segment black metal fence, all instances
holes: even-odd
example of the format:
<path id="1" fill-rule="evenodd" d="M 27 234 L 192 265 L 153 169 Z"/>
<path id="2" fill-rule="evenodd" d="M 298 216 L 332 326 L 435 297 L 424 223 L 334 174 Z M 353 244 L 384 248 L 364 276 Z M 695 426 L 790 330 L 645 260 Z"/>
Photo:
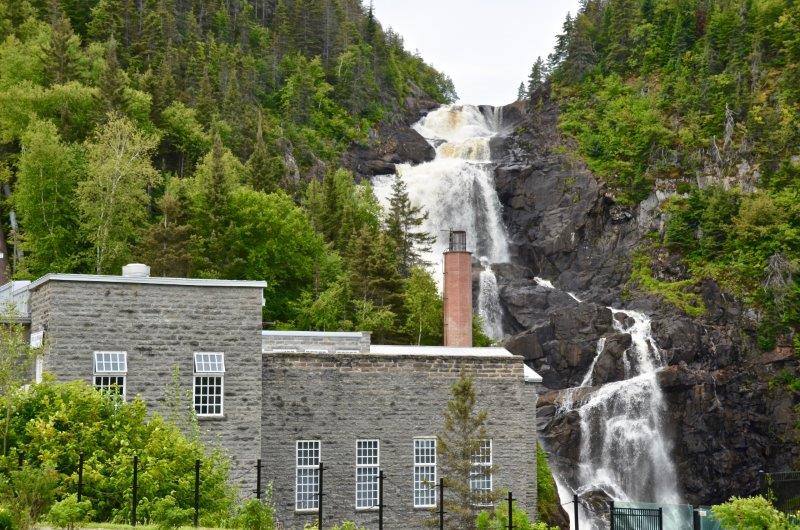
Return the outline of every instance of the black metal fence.
<path id="1" fill-rule="evenodd" d="M 800 511 L 800 471 L 783 472 L 769 473 L 765 474 L 765 483 L 767 490 L 767 494 L 771 497 L 776 508 L 785 513 L 790 514 L 794 514 Z"/>
<path id="2" fill-rule="evenodd" d="M 663 530 L 663 508 L 640 508 L 616 507 L 612 501 L 610 504 L 610 526 L 611 530 Z"/>

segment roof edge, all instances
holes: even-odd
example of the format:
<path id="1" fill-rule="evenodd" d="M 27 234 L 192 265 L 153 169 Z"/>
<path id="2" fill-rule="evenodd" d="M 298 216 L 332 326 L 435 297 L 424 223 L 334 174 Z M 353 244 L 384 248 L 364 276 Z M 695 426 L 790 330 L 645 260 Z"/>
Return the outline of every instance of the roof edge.
<path id="1" fill-rule="evenodd" d="M 33 290 L 46 283 L 52 281 L 99 283 L 149 284 L 154 285 L 165 285 L 207 287 L 225 287 L 266 288 L 268 283 L 263 281 L 186 278 L 160 277 L 133 277 L 110 275 L 48 273 L 29 284 L 28 289 Z"/>

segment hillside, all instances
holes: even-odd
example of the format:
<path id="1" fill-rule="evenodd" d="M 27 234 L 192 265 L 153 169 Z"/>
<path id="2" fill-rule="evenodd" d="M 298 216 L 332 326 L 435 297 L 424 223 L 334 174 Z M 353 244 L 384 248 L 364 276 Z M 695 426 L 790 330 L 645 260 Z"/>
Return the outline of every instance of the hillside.
<path id="1" fill-rule="evenodd" d="M 276 1 L 159 0 L 0 0 L 0 173 L 3 181 L 0 280 L 35 278 L 47 272 L 119 273 L 121 264 L 137 260 L 151 265 L 155 275 L 256 279 L 269 281 L 265 317 L 276 324 L 314 329 L 372 328 L 387 340 L 400 340 L 409 328 L 413 336 L 437 341 L 440 324 L 421 324 L 427 307 L 408 300 L 411 295 L 437 298 L 431 278 L 415 268 L 418 256 L 408 248 L 419 212 L 409 207 L 400 188 L 391 219 L 383 219 L 367 185 L 358 185 L 348 171 L 340 169 L 346 149 L 371 150 L 376 142 L 374 130 L 386 130 L 416 120 L 420 110 L 456 98 L 450 80 L 404 49 L 402 37 L 383 27 L 358 0 L 280 0 Z"/>
<path id="2" fill-rule="evenodd" d="M 542 439 L 558 476 L 595 508 L 609 498 L 711 504 L 759 490 L 759 472 L 795 469 L 799 460 L 800 394 L 799 329 L 800 201 L 800 104 L 797 75 L 800 56 L 798 3 L 789 1 L 627 0 L 586 0 L 575 17 L 568 17 L 551 58 L 537 61 L 522 100 L 503 109 L 515 131 L 497 147 L 495 179 L 515 257 L 511 265 L 496 266 L 510 350 L 525 356 L 553 390 L 541 397 L 538 418 Z"/>

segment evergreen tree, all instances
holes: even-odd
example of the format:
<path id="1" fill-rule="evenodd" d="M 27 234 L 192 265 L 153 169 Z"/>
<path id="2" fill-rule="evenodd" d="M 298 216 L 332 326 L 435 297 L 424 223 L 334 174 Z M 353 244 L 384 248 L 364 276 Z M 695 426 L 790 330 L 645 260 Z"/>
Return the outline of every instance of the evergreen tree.
<path id="1" fill-rule="evenodd" d="M 540 103 L 542 98 L 542 90 L 544 83 L 546 72 L 544 63 L 541 57 L 538 57 L 532 68 L 528 83 L 528 97 L 530 105 L 536 105 Z"/>
<path id="2" fill-rule="evenodd" d="M 52 84 L 63 84 L 76 78 L 78 74 L 81 53 L 80 46 L 80 39 L 74 33 L 70 22 L 58 5 L 54 4 L 51 8 L 52 12 L 52 18 L 49 48 L 45 60 L 45 70 L 48 81 Z"/>
<path id="3" fill-rule="evenodd" d="M 526 99 L 527 97 L 527 91 L 524 82 L 521 82 L 518 88 L 517 101 L 522 101 Z"/>
<path id="4" fill-rule="evenodd" d="M 490 439 L 486 426 L 487 412 L 476 410 L 476 394 L 473 378 L 463 373 L 452 387 L 452 394 L 444 414 L 444 427 L 442 432 L 437 438 L 437 454 L 439 467 L 445 490 L 444 505 L 447 528 L 474 529 L 480 505 L 491 504 L 497 500 L 497 491 L 479 491 L 473 488 L 472 483 L 475 473 L 490 475 L 492 471 L 491 467 L 476 468 L 474 462 L 482 453 L 482 444 Z"/>
<path id="5" fill-rule="evenodd" d="M 277 190 L 284 173 L 284 168 L 281 157 L 275 156 L 270 156 L 267 145 L 263 138 L 262 117 L 259 115 L 256 137 L 252 153 L 247 163 L 247 168 L 250 184 L 255 190 L 269 193 Z"/>
<path id="6" fill-rule="evenodd" d="M 387 235 L 397 250 L 397 258 L 398 270 L 403 277 L 408 277 L 413 266 L 426 264 L 421 257 L 422 253 L 429 252 L 435 238 L 421 228 L 428 218 L 428 214 L 420 207 L 412 205 L 407 190 L 407 186 L 398 174 L 393 184 L 386 221 Z"/>
<path id="7" fill-rule="evenodd" d="M 152 276 L 179 277 L 188 277 L 192 275 L 192 258 L 190 244 L 192 230 L 189 217 L 190 203 L 183 186 L 176 180 L 171 180 L 168 184 L 167 189 L 157 203 L 161 215 L 147 230 L 141 240 L 138 253 L 142 257 L 141 261 L 150 265 Z"/>
<path id="8" fill-rule="evenodd" d="M 127 86 L 127 78 L 124 71 L 120 66 L 117 53 L 117 40 L 112 36 L 106 44 L 105 61 L 99 83 L 100 92 L 107 112 L 116 112 L 125 109 L 125 90 Z"/>

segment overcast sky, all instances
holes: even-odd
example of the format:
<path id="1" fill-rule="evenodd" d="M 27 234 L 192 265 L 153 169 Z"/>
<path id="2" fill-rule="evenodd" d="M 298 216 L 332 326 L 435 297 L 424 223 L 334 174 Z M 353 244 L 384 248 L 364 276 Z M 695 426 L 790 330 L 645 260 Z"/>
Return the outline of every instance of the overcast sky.
<path id="1" fill-rule="evenodd" d="M 452 77 L 462 102 L 477 104 L 505 104 L 515 100 L 519 83 L 526 79 L 537 56 L 545 58 L 551 51 L 567 12 L 576 13 L 579 0 L 374 0 L 375 14 L 384 27 L 391 27 L 403 37 L 408 51 L 418 50 L 426 61 Z"/>

